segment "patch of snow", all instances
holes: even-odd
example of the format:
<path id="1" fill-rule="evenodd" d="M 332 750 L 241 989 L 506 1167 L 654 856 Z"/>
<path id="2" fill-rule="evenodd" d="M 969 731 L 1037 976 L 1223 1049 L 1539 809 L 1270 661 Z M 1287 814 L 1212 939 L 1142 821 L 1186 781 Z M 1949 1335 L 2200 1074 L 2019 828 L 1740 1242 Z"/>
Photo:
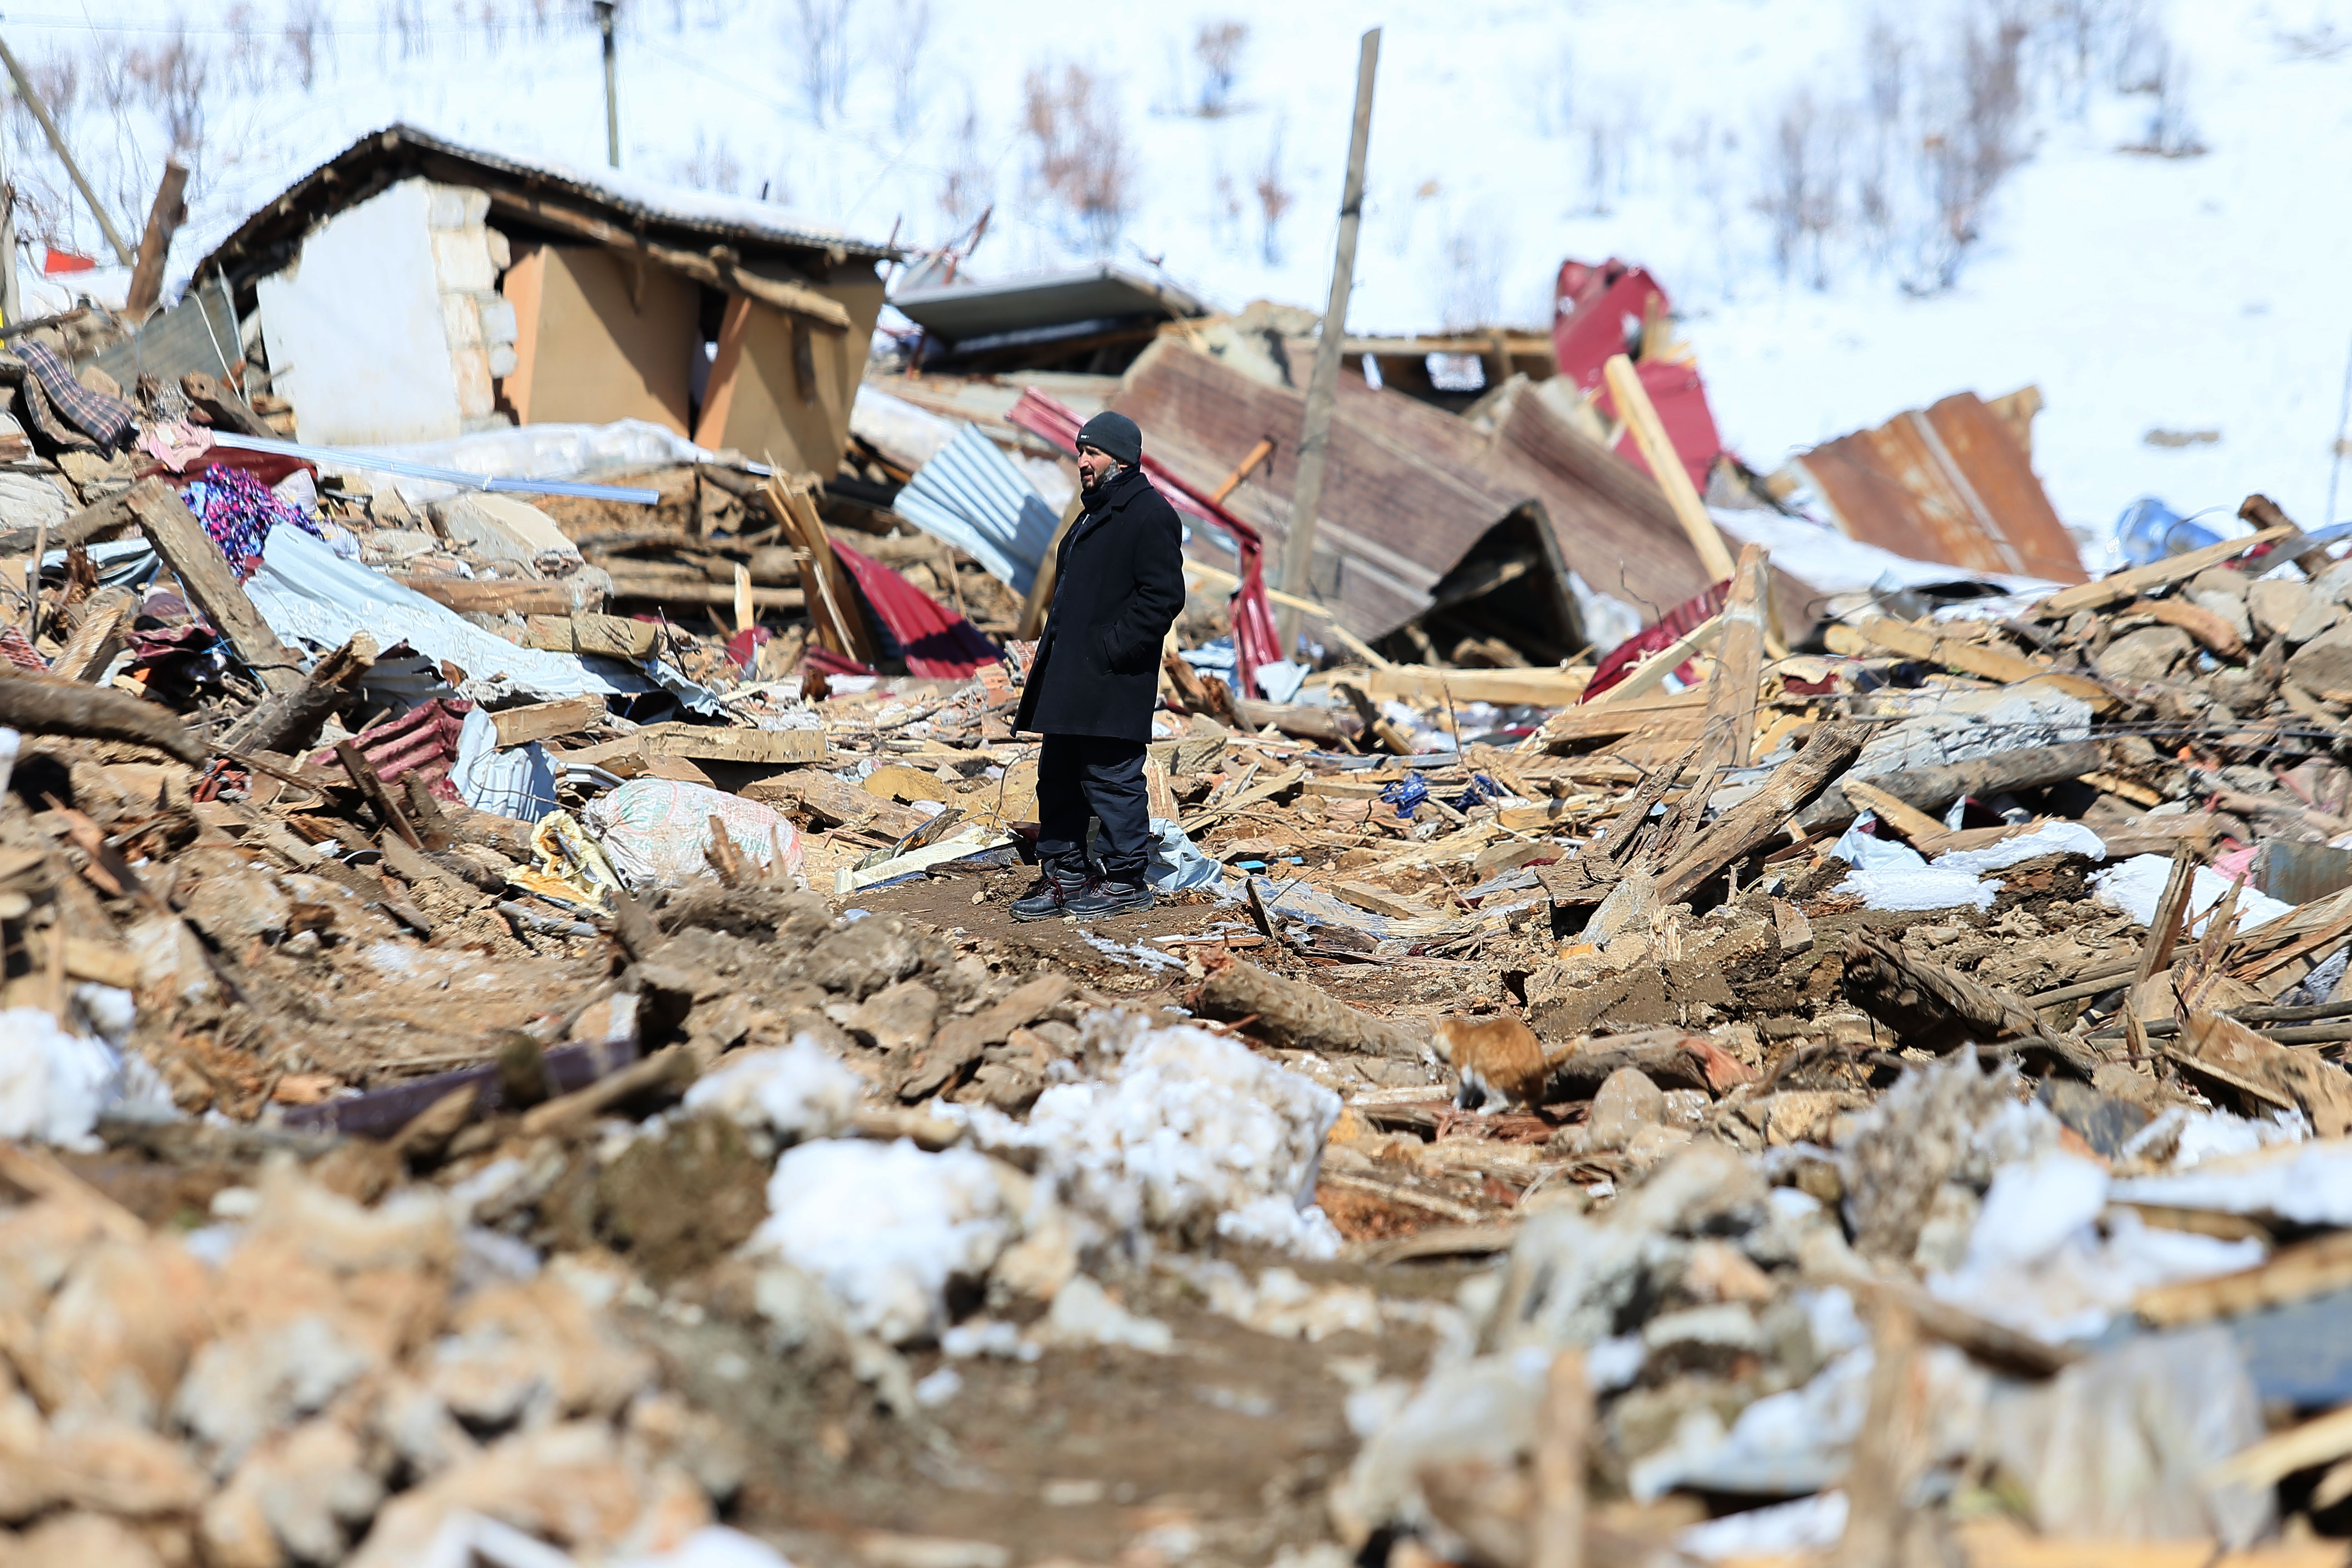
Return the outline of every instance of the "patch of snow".
<path id="1" fill-rule="evenodd" d="M 836 1059 L 805 1032 L 784 1047 L 732 1052 L 688 1089 L 683 1103 L 688 1110 L 717 1112 L 744 1126 L 763 1127 L 789 1143 L 831 1136 L 854 1122 L 865 1091 L 865 1081 Z"/>
<path id="2" fill-rule="evenodd" d="M 849 1326 L 894 1344 L 936 1335 L 945 1325 L 945 1293 L 951 1279 L 983 1278 L 1015 1231 L 1003 1186 L 992 1161 L 969 1148 L 929 1152 L 904 1140 L 892 1144 L 826 1140 L 797 1145 L 780 1157 L 768 1187 L 769 1216 L 743 1247 L 747 1258 L 774 1257 L 820 1282 L 841 1305 Z"/>

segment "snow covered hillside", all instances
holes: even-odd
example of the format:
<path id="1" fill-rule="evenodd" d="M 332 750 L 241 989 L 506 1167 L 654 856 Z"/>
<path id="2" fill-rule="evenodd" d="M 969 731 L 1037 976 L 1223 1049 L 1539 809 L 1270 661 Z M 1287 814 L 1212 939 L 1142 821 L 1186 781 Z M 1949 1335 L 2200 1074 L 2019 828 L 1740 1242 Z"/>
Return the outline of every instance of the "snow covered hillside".
<path id="1" fill-rule="evenodd" d="M 937 244 L 994 207 L 973 271 L 996 276 L 1102 252 L 1153 262 L 1219 302 L 1323 300 L 1359 31 L 1385 27 L 1353 327 L 1373 331 L 1547 320 L 1550 277 L 1563 256 L 1641 259 L 1677 294 L 1727 438 L 1754 465 L 1965 386 L 1990 395 L 2042 384 L 2035 461 L 2069 523 L 2102 528 L 2142 492 L 2189 512 L 2263 489 L 2307 524 L 2324 521 L 2352 339 L 2352 300 L 2338 282 L 2352 227 L 2352 2 L 2052 0 L 1877 9 L 1856 0 L 1595 0 L 1173 6 L 1127 0 L 620 0 L 622 163 L 633 174 L 769 199 L 861 235 Z M 73 13 L 53 0 L 0 21 L 127 234 L 134 235 L 173 138 L 194 148 L 193 220 L 174 247 L 175 281 L 257 203 L 368 129 L 402 120 L 471 143 L 593 169 L 604 161 L 599 41 L 585 0 L 128 0 Z M 21 103 L 5 120 L 9 156 L 30 206 L 26 233 L 94 255 L 103 244 Z M 2032 23 L 2003 40 L 2000 16 Z"/>

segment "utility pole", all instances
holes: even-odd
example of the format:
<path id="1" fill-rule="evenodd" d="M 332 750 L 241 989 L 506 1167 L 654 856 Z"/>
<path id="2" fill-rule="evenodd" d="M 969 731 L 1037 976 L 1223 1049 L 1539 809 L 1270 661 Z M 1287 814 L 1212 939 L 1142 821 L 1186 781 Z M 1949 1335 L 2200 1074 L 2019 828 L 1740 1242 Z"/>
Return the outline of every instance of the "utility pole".
<path id="1" fill-rule="evenodd" d="M 593 0 L 601 34 L 607 124 L 608 164 L 616 169 L 621 166 L 620 136 L 617 108 L 615 15 L 616 0 Z"/>
<path id="2" fill-rule="evenodd" d="M 23 320 L 17 262 L 16 235 L 14 220 L 15 191 L 11 171 L 6 159 L 5 139 L 0 139 L 0 323 L 13 328 Z"/>
<path id="3" fill-rule="evenodd" d="M 127 268 L 135 265 L 134 254 L 74 159 L 58 126 L 12 51 L 0 39 L 0 65 L 4 65 L 15 85 L 101 228 L 120 264 Z"/>
<path id="4" fill-rule="evenodd" d="M 1366 160 L 1381 31 L 1377 26 L 1362 35 L 1350 146 L 1329 300 L 1321 328 L 1307 400 L 1281 582 L 1282 592 L 1296 597 L 1311 597 L 1311 564 L 1329 436 L 1363 197 Z M 1283 605 L 1277 618 L 1286 658 L 1296 647 L 1301 613 L 1296 606 Z"/>

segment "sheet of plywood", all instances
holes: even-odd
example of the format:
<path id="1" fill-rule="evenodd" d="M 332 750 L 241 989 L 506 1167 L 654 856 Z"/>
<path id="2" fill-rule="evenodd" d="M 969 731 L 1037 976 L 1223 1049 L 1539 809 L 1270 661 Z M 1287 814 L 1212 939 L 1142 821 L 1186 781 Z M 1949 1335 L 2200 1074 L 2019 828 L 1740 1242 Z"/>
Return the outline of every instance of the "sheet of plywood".
<path id="1" fill-rule="evenodd" d="M 688 429 L 692 356 L 699 350 L 699 286 L 677 273 L 647 262 L 632 267 L 599 246 L 541 246 L 518 257 L 500 285 L 517 318 L 516 370 L 501 382 L 500 392 L 520 423 L 603 423 L 638 417 L 686 435 Z"/>
<path id="2" fill-rule="evenodd" d="M 729 300 L 694 440 L 712 449 L 730 448 L 785 469 L 832 473 L 847 444 L 849 415 L 865 366 L 867 345 L 884 296 L 881 283 L 868 278 L 829 284 L 823 290 L 848 309 L 853 327 L 845 334 L 800 326 L 797 344 L 792 319 L 742 297 Z"/>

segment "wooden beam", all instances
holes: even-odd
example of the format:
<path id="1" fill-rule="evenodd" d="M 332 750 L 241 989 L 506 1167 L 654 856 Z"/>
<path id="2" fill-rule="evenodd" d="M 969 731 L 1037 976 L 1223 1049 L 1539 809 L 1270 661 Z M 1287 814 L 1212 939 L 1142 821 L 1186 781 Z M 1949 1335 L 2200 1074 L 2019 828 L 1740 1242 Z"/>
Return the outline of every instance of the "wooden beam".
<path id="1" fill-rule="evenodd" d="M 394 576 L 392 580 L 446 607 L 461 614 L 562 615 L 572 608 L 571 590 L 561 582 L 478 580 L 431 574 Z"/>
<path id="2" fill-rule="evenodd" d="M 1456 702 L 1485 701 L 1498 706 L 1526 705 L 1549 707 L 1564 707 L 1579 700 L 1591 675 L 1591 669 L 1512 668 L 1454 669 L 1416 665 L 1384 665 L 1348 677 L 1376 701 L 1392 699 L 1441 700 L 1449 695 Z"/>
<path id="3" fill-rule="evenodd" d="M 572 616 L 531 615 L 526 621 L 525 646 L 543 650 L 638 659 L 651 657 L 658 647 L 660 629 L 657 624 L 606 615 L 584 613 Z"/>
<path id="4" fill-rule="evenodd" d="M 298 655 L 283 646 L 247 597 L 222 553 L 175 491 L 157 478 L 138 482 L 128 493 L 128 503 L 143 531 L 194 605 L 222 634 L 270 692 L 282 695 L 301 688 L 304 679 Z"/>
<path id="5" fill-rule="evenodd" d="M 609 710 L 603 696 L 591 694 L 498 710 L 489 714 L 496 731 L 496 744 L 501 750 L 558 736 L 583 732 L 598 727 Z"/>
<path id="6" fill-rule="evenodd" d="M 823 762 L 827 751 L 824 731 L 814 729 L 773 731 L 711 726 L 679 722 L 665 722 L 643 728 L 635 733 L 648 755 L 685 757 L 693 761 L 780 766 Z"/>
<path id="7" fill-rule="evenodd" d="M 1717 764 L 1745 769 L 1750 763 L 1762 674 L 1765 600 L 1769 593 L 1769 555 L 1763 547 L 1751 543 L 1743 547 L 1732 579 L 1732 587 L 1720 618 L 1724 628 L 1713 672 L 1706 683 L 1706 734 L 1708 741 L 1701 772 L 1711 773 Z"/>
<path id="8" fill-rule="evenodd" d="M 1381 30 L 1376 26 L 1364 33 L 1360 41 L 1355 106 L 1329 292 L 1306 398 L 1280 584 L 1285 593 L 1303 597 L 1308 594 L 1318 524 L 1362 206 L 1368 147 Z M 1298 611 L 1286 607 L 1277 619 L 1284 658 L 1295 647 L 1298 631 Z"/>
<path id="9" fill-rule="evenodd" d="M 1654 477 L 1696 552 L 1710 584 L 1727 581 L 1733 576 L 1734 560 L 1666 433 L 1630 358 L 1622 353 L 1609 357 L 1602 371 L 1619 417 L 1625 421 Z"/>
<path id="10" fill-rule="evenodd" d="M 143 321 L 158 304 L 170 243 L 188 213 L 183 195 L 189 175 L 188 166 L 176 155 L 168 158 L 140 243 L 124 309 L 125 317 L 134 324 Z"/>
<path id="11" fill-rule="evenodd" d="M 788 536 L 796 537 L 805 554 L 801 563 L 803 605 L 814 621 L 821 639 L 833 651 L 871 667 L 878 657 L 876 644 L 848 577 L 817 514 L 808 483 L 799 478 L 788 483 L 780 476 L 771 477 L 766 490 L 771 511 L 783 522 Z"/>
<path id="12" fill-rule="evenodd" d="M 640 257 L 720 291 L 747 299 L 837 332 L 848 332 L 854 324 L 845 306 L 809 284 L 768 278 L 744 268 L 730 250 L 717 246 L 705 255 L 664 245 L 546 198 L 495 188 L 488 191 L 493 210 L 516 216 L 546 227 L 613 248 L 626 257 Z"/>
<path id="13" fill-rule="evenodd" d="M 1622 707 L 1649 693 L 1692 656 L 1713 646 L 1725 633 L 1724 617 L 1718 614 L 1642 661 L 1632 672 L 1589 704 L 1593 707 Z"/>
<path id="14" fill-rule="evenodd" d="M 2256 546 L 2290 536 L 2296 531 L 2292 524 L 2278 524 L 2244 538 L 2230 540 L 2147 565 L 2120 572 L 2100 580 L 2063 589 L 2041 601 L 2031 613 L 2040 619 L 2056 619 L 2143 595 L 2150 589 L 2185 581 L 2208 568 L 2231 561 Z"/>

